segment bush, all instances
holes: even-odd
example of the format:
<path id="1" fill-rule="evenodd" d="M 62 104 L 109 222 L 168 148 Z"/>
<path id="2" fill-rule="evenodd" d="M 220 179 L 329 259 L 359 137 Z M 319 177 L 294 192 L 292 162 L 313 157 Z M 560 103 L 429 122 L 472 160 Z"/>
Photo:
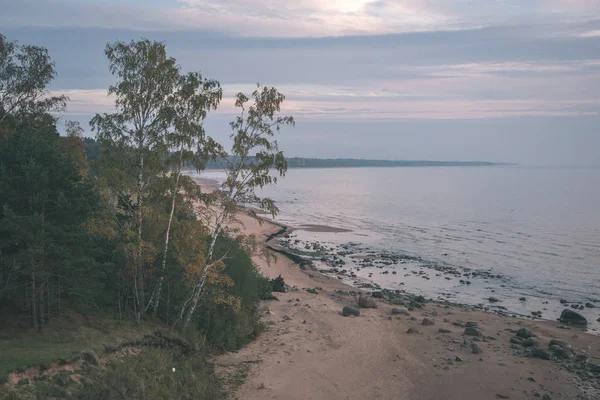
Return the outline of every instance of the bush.
<path id="1" fill-rule="evenodd" d="M 132 399 L 145 399 L 149 400 L 158 399 L 219 399 L 225 397 L 215 376 L 213 368 L 206 360 L 205 356 L 200 353 L 195 353 L 189 356 L 178 355 L 174 351 L 163 349 L 148 349 L 140 355 L 114 361 L 106 366 L 106 371 L 92 370 L 88 376 L 91 380 L 82 386 L 73 395 L 73 399 L 90 400 Z"/>
<path id="2" fill-rule="evenodd" d="M 233 350 L 238 349 L 254 338 L 263 329 L 259 319 L 258 306 L 260 300 L 269 296 L 271 292 L 271 282 L 260 274 L 251 259 L 237 243 L 228 237 L 223 237 L 218 240 L 215 252 L 217 259 L 227 252 L 226 266 L 223 272 L 233 281 L 234 285 L 227 289 L 229 295 L 235 296 L 241 300 L 239 308 L 226 304 L 215 304 L 210 302 L 211 296 L 210 289 L 206 291 L 202 302 L 197 311 L 197 326 L 205 335 L 208 344 L 214 346 L 220 350 Z"/>

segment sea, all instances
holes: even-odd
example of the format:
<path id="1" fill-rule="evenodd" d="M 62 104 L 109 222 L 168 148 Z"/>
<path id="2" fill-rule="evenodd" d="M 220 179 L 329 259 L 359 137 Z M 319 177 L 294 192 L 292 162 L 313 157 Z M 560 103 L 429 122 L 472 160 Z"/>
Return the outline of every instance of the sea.
<path id="1" fill-rule="evenodd" d="M 317 267 L 355 286 L 370 282 L 383 288 L 402 290 L 435 299 L 467 304 L 529 318 L 556 319 L 564 308 L 574 307 L 589 320 L 589 331 L 600 332 L 600 182 L 600 168 L 550 168 L 511 166 L 488 166 L 484 167 L 427 167 L 290 169 L 278 183 L 259 191 L 259 195 L 273 198 L 280 211 L 275 220 L 297 229 L 280 243 L 313 259 Z M 225 175 L 222 171 L 202 172 L 201 177 L 222 181 Z"/>

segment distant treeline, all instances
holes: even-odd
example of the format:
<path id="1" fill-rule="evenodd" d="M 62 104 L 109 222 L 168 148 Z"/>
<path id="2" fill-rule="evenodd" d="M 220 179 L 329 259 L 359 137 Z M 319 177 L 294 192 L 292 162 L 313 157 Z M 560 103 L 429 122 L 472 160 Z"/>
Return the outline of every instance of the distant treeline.
<path id="1" fill-rule="evenodd" d="M 488 166 L 515 165 L 508 163 L 501 163 L 481 161 L 439 161 L 417 160 L 385 160 L 363 159 L 341 158 L 330 159 L 294 157 L 292 158 L 287 158 L 288 168 L 349 168 L 372 167 L 465 167 Z M 100 151 L 100 144 L 91 138 L 85 138 L 87 156 L 89 160 L 95 160 Z M 233 158 L 229 157 L 228 158 L 215 161 L 208 161 L 206 165 L 206 169 L 223 169 L 227 167 L 228 163 L 233 161 Z M 252 156 L 248 161 L 249 163 L 253 162 Z"/>
<path id="2" fill-rule="evenodd" d="M 379 160 L 359 159 L 341 158 L 335 159 L 303 158 L 295 157 L 293 158 L 287 158 L 288 168 L 346 168 L 369 167 L 444 167 L 487 166 L 508 165 L 510 164 L 478 161 L 467 162 L 457 161 L 435 161 L 413 160 Z M 219 160 L 207 163 L 206 169 L 223 169 L 229 160 Z"/>

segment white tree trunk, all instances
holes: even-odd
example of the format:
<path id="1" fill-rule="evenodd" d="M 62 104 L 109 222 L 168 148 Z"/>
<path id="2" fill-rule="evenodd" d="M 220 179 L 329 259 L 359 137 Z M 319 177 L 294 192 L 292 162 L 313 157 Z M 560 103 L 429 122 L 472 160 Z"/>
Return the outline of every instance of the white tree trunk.
<path id="1" fill-rule="evenodd" d="M 175 186 L 172 195 L 171 208 L 168 221 L 162 257 L 160 276 L 153 296 L 154 300 L 153 309 L 153 315 L 156 316 L 160 302 L 161 295 L 164 278 L 164 275 L 166 267 L 167 255 L 169 247 L 170 233 L 175 207 L 176 197 L 179 187 L 179 181 L 181 173 L 183 161 L 183 142 L 182 142 L 177 173 L 175 182 Z"/>
<path id="2" fill-rule="evenodd" d="M 221 218 L 217 220 L 215 228 L 205 261 L 205 267 L 200 278 L 195 284 L 192 297 L 190 298 L 191 302 L 182 327 L 184 330 L 188 325 L 197 307 L 199 299 L 205 284 L 209 270 L 214 265 L 209 261 L 211 261 L 218 236 L 219 236 L 222 222 L 226 217 L 226 212 L 224 211 Z M 179 318 L 180 320 L 185 312 L 183 308 Z M 186 308 L 188 301 L 183 307 Z"/>

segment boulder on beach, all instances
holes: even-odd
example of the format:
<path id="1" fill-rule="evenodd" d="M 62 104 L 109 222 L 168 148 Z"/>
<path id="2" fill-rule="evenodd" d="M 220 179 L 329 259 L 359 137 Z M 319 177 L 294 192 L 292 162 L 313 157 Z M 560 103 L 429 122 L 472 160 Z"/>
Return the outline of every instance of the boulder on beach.
<path id="1" fill-rule="evenodd" d="M 527 339 L 534 336 L 533 332 L 530 329 L 526 328 L 522 328 L 517 331 L 516 336 L 523 339 Z"/>
<path id="2" fill-rule="evenodd" d="M 574 311 L 570 309 L 564 309 L 561 314 L 559 321 L 563 323 L 574 325 L 583 326 L 587 326 L 587 319 L 579 313 Z"/>
<path id="3" fill-rule="evenodd" d="M 346 317 L 351 316 L 356 316 L 356 317 L 360 316 L 360 310 L 357 308 L 350 306 L 345 306 L 342 311 L 342 315 Z"/>
<path id="4" fill-rule="evenodd" d="M 394 307 L 393 309 L 392 307 L 391 314 L 394 315 L 401 315 L 410 316 L 409 312 L 406 308 L 402 307 Z"/>
<path id="5" fill-rule="evenodd" d="M 567 349 L 571 348 L 571 345 L 567 342 L 563 340 L 559 339 L 553 339 L 549 342 L 549 346 L 551 347 L 554 346 L 558 346 Z"/>
<path id="6" fill-rule="evenodd" d="M 377 298 L 383 298 L 383 293 L 380 291 L 373 291 L 372 293 L 372 297 Z"/>
<path id="7" fill-rule="evenodd" d="M 463 334 L 469 336 L 481 337 L 483 336 L 482 332 L 478 329 L 474 327 L 466 327 Z"/>
<path id="8" fill-rule="evenodd" d="M 358 300 L 358 304 L 360 308 L 377 308 L 377 305 L 374 300 L 371 299 L 365 296 L 360 295 Z"/>
<path id="9" fill-rule="evenodd" d="M 429 326 L 429 325 L 433 325 L 435 324 L 433 320 L 429 318 L 424 318 L 422 321 L 422 325 Z"/>
<path id="10" fill-rule="evenodd" d="M 416 328 L 412 327 L 410 327 L 407 331 L 406 333 L 411 334 L 418 334 L 419 332 Z"/>
<path id="11" fill-rule="evenodd" d="M 523 346 L 528 347 L 538 346 L 539 345 L 539 341 L 535 338 L 533 337 L 529 337 L 523 341 L 522 344 Z"/>

